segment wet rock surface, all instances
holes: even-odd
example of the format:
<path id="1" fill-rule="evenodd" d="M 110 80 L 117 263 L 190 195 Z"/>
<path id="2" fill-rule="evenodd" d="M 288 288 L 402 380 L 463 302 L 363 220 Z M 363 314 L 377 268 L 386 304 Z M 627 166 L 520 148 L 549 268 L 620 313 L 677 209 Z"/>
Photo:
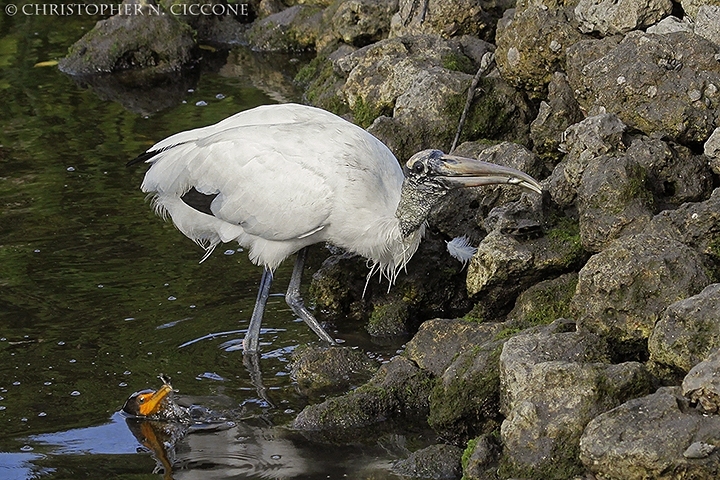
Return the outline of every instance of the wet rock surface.
<path id="1" fill-rule="evenodd" d="M 345 385 L 338 396 L 315 396 L 290 427 L 345 444 L 379 430 L 430 429 L 438 437 L 392 467 L 396 474 L 420 478 L 510 479 L 711 479 L 720 475 L 718 397 L 720 326 L 717 321 L 720 256 L 720 44 L 718 0 L 590 0 L 558 1 L 337 0 L 295 1 L 265 0 L 251 4 L 255 10 L 250 26 L 177 19 L 133 32 L 133 44 L 122 35 L 125 23 L 139 19 L 111 18 L 80 40 L 60 66 L 64 71 L 86 73 L 132 68 L 169 71 L 193 60 L 194 38 L 240 38 L 251 50 L 234 49 L 228 57 L 264 58 L 268 51 L 309 52 L 316 57 L 298 71 L 295 81 L 306 102 L 345 116 L 383 140 L 402 163 L 419 150 L 433 148 L 519 168 L 541 180 L 544 195 L 527 194 L 509 186 L 454 191 L 431 215 L 425 241 L 392 288 L 367 281 L 363 259 L 335 251 L 315 276 L 311 290 L 326 321 L 360 320 L 373 337 L 409 335 L 403 352 L 372 372 L 359 350 L 299 348 L 293 374 L 301 390 Z M 462 235 L 477 251 L 466 266 L 447 255 L 447 242 Z M 293 97 L 270 79 L 272 99 Z M 259 69 L 255 61 L 238 63 L 232 74 Z M 122 47 L 118 56 L 108 56 L 111 34 Z"/>

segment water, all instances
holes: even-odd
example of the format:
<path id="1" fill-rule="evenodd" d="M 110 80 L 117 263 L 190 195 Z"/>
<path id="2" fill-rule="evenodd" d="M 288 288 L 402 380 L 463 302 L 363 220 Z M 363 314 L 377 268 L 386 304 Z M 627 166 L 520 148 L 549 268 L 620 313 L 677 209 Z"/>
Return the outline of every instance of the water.
<path id="1" fill-rule="evenodd" d="M 178 131 L 213 123 L 233 113 L 258 105 L 298 99 L 290 81 L 271 66 L 288 60 L 257 58 L 242 49 L 227 55 L 209 52 L 203 70 L 172 86 L 164 85 L 143 95 L 120 94 L 113 82 L 86 84 L 74 82 L 54 68 L 34 65 L 57 58 L 98 19 L 83 17 L 12 17 L 0 16 L 0 358 L 0 478 L 164 478 L 154 470 L 159 459 L 131 431 L 117 412 L 132 391 L 159 386 L 158 373 L 169 374 L 179 392 L 237 414 L 237 426 L 222 432 L 189 435 L 177 446 L 175 478 L 395 478 L 386 471 L 390 460 L 404 452 L 404 438 L 389 436 L 374 442 L 332 446 L 281 427 L 309 402 L 296 389 L 286 367 L 295 346 L 316 341 L 315 335 L 293 317 L 280 294 L 290 278 L 290 262 L 278 270 L 261 337 L 262 391 L 252 382 L 236 347 L 246 328 L 261 273 L 235 245 L 220 248 L 201 265 L 202 250 L 152 213 L 139 188 L 145 168 L 127 168 L 124 164 L 158 140 Z M 334 334 L 362 342 L 361 326 L 348 324 Z M 398 346 L 376 347 L 366 342 L 365 347 L 387 358 Z M 303 63 L 294 59 L 278 68 L 289 75 Z"/>

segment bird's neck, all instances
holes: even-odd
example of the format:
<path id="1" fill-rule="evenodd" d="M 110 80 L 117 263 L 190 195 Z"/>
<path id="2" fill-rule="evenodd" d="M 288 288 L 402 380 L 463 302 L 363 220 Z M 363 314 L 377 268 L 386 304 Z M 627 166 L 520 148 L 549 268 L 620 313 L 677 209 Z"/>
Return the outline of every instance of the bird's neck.
<path id="1" fill-rule="evenodd" d="M 401 233 L 404 239 L 418 230 L 425 222 L 433 209 L 447 193 L 447 189 L 420 183 L 406 177 L 403 183 L 401 193 L 401 197 L 395 214 L 398 219 Z"/>

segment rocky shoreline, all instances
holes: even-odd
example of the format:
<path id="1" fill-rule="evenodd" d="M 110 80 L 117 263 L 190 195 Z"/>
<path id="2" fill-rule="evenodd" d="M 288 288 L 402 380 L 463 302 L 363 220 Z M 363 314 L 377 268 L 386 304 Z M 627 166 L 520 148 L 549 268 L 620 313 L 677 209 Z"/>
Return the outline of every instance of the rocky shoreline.
<path id="1" fill-rule="evenodd" d="M 403 159 L 424 148 L 450 149 L 457 140 L 457 153 L 512 166 L 543 180 L 542 198 L 503 187 L 454 192 L 431 219 L 432 232 L 389 295 L 385 286 L 374 286 L 363 299 L 364 264 L 340 254 L 328 259 L 313 280 L 312 291 L 328 317 L 369 317 L 368 330 L 375 335 L 414 334 L 403 352 L 375 371 L 352 351 L 307 348 L 298 353 L 294 373 L 300 385 L 344 383 L 356 373 L 370 380 L 351 391 L 308 407 L 295 418 L 293 428 L 338 439 L 389 422 L 429 425 L 446 443 L 415 452 L 394 470 L 408 477 L 485 479 L 712 479 L 720 477 L 720 354 L 720 71 L 720 2 L 716 0 L 535 0 L 254 0 L 249 18 L 165 18 L 141 27 L 133 17 L 106 19 L 74 46 L 59 67 L 73 76 L 136 69 L 167 74 L 195 61 L 199 44 L 241 45 L 254 51 L 313 52 L 314 58 L 295 77 L 306 102 L 335 112 L 368 129 Z M 445 253 L 445 240 L 465 235 L 478 248 L 466 270 Z"/>

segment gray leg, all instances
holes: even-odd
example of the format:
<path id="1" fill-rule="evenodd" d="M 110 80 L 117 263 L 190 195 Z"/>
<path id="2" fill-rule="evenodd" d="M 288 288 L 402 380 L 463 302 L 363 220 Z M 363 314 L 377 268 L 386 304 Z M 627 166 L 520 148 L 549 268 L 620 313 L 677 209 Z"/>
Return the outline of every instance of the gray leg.
<path id="1" fill-rule="evenodd" d="M 257 298 L 253 312 L 246 335 L 243 341 L 243 348 L 244 352 L 257 352 L 258 348 L 260 329 L 265 307 L 269 296 L 269 292 L 273 279 L 273 272 L 265 267 L 261 280 Z"/>
<path id="2" fill-rule="evenodd" d="M 320 339 L 332 345 L 337 345 L 334 340 L 322 327 L 319 323 L 304 305 L 303 301 L 300 294 L 300 285 L 302 276 L 302 272 L 307 251 L 307 246 L 298 252 L 291 279 L 285 298 L 287 303 L 296 315 L 306 322 L 309 327 L 317 334 Z"/>

